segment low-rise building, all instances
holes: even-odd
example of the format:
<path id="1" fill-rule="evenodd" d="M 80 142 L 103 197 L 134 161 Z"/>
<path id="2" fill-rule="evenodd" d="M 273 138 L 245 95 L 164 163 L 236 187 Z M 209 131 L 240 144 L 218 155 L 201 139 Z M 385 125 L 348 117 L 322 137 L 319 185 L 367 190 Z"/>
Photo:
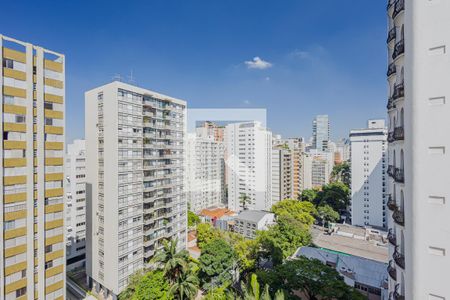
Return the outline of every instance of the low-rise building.
<path id="1" fill-rule="evenodd" d="M 303 256 L 312 259 L 317 259 L 329 266 L 335 268 L 344 279 L 345 283 L 353 287 L 366 296 L 368 300 L 388 299 L 388 282 L 387 263 L 373 260 L 362 257 L 347 254 L 329 250 L 328 249 L 309 247 L 300 247 L 293 256 L 294 259 Z"/>
<path id="2" fill-rule="evenodd" d="M 256 230 L 267 230 L 269 226 L 275 224 L 275 214 L 266 211 L 254 210 L 246 210 L 239 213 L 240 214 L 233 218 L 235 223 L 234 227 L 234 231 L 242 235 L 247 238 L 252 239 L 256 238 Z"/>

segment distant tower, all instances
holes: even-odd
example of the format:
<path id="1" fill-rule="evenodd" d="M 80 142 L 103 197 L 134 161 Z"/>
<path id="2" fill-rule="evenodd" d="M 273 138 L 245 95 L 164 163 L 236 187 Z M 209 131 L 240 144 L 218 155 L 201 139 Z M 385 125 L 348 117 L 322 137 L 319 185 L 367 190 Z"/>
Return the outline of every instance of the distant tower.
<path id="1" fill-rule="evenodd" d="M 316 149 L 324 151 L 328 150 L 328 142 L 330 139 L 330 131 L 329 120 L 328 115 L 317 115 L 313 121 L 313 148 Z"/>

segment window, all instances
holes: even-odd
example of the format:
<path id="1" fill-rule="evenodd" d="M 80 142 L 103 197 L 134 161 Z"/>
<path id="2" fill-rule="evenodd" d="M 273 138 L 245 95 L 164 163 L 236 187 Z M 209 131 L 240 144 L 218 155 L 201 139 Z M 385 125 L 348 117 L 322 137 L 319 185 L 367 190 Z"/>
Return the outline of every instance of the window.
<path id="1" fill-rule="evenodd" d="M 22 287 L 24 288 L 21 288 L 17 290 L 16 291 L 16 297 L 20 297 L 26 294 L 26 287 Z"/>
<path id="2" fill-rule="evenodd" d="M 3 59 L 3 66 L 4 68 L 8 68 L 13 69 L 13 60 L 9 59 L 5 59 L 7 58 Z"/>

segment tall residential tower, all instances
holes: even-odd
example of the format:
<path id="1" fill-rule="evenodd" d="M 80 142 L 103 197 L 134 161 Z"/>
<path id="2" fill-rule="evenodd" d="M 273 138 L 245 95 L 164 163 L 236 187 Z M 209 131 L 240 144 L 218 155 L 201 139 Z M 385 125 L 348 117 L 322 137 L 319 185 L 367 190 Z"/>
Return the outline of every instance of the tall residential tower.
<path id="1" fill-rule="evenodd" d="M 389 266 L 390 281 L 389 286 L 393 299 L 407 299 L 450 300 L 450 209 L 449 205 L 450 189 L 450 134 L 450 61 L 449 57 L 450 35 L 450 2 L 441 0 L 420 1 L 416 0 L 389 1 L 387 9 L 388 19 L 388 83 L 389 99 L 388 103 L 389 133 L 389 188 L 390 198 L 388 204 L 390 210 L 389 233 L 391 260 Z"/>
<path id="2" fill-rule="evenodd" d="M 330 128 L 328 115 L 317 115 L 313 121 L 313 148 L 315 149 L 324 151 L 328 150 L 328 143 L 330 139 Z"/>
<path id="3" fill-rule="evenodd" d="M 0 129 L 2 131 L 0 147 L 0 175 L 2 179 L 0 183 L 0 223 L 3 227 L 0 231 L 0 299 L 65 299 L 65 257 L 63 189 L 64 167 L 65 61 L 64 55 L 37 46 L 0 35 L 0 56 L 2 60 L 0 71 L 0 97 L 2 101 Z"/>
<path id="4" fill-rule="evenodd" d="M 186 205 L 183 186 L 184 148 L 186 102 L 131 85 L 116 81 L 86 92 L 86 162 L 88 167 L 86 179 L 88 204 L 87 221 L 87 272 L 90 284 L 96 292 L 109 299 L 116 299 L 118 294 L 127 286 L 129 278 L 133 273 L 147 266 L 156 251 L 162 248 L 164 239 L 178 239 L 179 250 L 186 247 L 187 226 Z"/>
<path id="5" fill-rule="evenodd" d="M 360 226 L 373 226 L 379 228 L 386 229 L 387 224 L 386 207 L 386 179 L 387 175 L 386 170 L 387 132 L 384 120 L 368 120 L 368 128 L 351 130 L 350 134 L 351 150 L 351 173 L 352 177 L 351 184 L 351 206 L 352 224 Z"/>

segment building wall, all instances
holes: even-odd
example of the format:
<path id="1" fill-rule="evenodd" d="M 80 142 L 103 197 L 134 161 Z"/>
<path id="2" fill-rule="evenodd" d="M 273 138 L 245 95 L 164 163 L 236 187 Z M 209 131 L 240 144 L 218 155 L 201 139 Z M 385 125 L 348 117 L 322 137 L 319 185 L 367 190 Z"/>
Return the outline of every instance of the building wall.
<path id="1" fill-rule="evenodd" d="M 377 124 L 382 128 L 372 128 L 350 131 L 351 151 L 351 172 L 352 176 L 351 187 L 351 202 L 352 224 L 360 226 L 373 226 L 386 229 L 387 225 L 386 197 L 387 191 L 386 183 L 387 171 L 387 160 L 386 156 L 387 144 L 387 130 L 384 126 L 384 120 L 381 124 Z"/>
<path id="2" fill-rule="evenodd" d="M 85 140 L 74 140 L 74 142 L 67 147 L 65 171 L 65 185 L 66 227 L 66 250 L 67 270 L 71 270 L 85 267 L 85 261 L 86 251 L 85 247 L 86 231 L 86 169 Z"/>
<path id="3" fill-rule="evenodd" d="M 226 129 L 227 143 L 227 154 L 228 200 L 228 208 L 233 211 L 238 211 L 242 210 L 240 198 L 243 193 L 248 196 L 250 200 L 248 207 L 250 209 L 270 210 L 272 205 L 271 180 L 271 158 L 272 134 L 261 126 L 260 122 L 249 122 L 247 123 L 236 123 L 227 125 Z"/>
<path id="4" fill-rule="evenodd" d="M 272 205 L 276 203 L 285 199 L 289 199 L 293 197 L 292 194 L 293 190 L 292 186 L 293 174 L 293 162 L 291 150 L 286 147 L 282 146 L 275 146 L 272 150 Z"/>
<path id="5" fill-rule="evenodd" d="M 0 35 L 0 56 L 2 60 L 2 67 L 0 71 L 0 99 L 2 99 L 0 129 L 2 133 L 0 145 L 0 174 L 2 178 L 0 182 L 0 222 L 3 227 L 0 231 L 0 299 L 65 299 L 65 253 L 63 188 L 64 164 L 65 68 L 65 59 L 64 55 L 27 43 Z"/>
<path id="6" fill-rule="evenodd" d="M 328 143 L 330 139 L 330 129 L 328 115 L 317 115 L 313 121 L 313 148 L 318 150 L 325 151 L 328 149 Z"/>
<path id="7" fill-rule="evenodd" d="M 223 168 L 224 146 L 223 142 L 217 141 L 212 137 L 204 137 L 191 134 L 187 137 L 186 158 L 186 196 L 191 210 L 198 213 L 203 209 L 211 207 L 216 207 L 222 205 L 223 199 Z"/>
<path id="8" fill-rule="evenodd" d="M 390 291 L 399 293 L 407 299 L 450 299 L 450 287 L 447 283 L 449 269 L 444 267 L 450 264 L 448 253 L 450 242 L 448 238 L 449 222 L 449 211 L 447 200 L 449 192 L 447 179 L 450 162 L 447 152 L 449 141 L 447 133 L 450 128 L 448 103 L 450 66 L 448 58 L 450 2 L 444 1 L 422 1 L 411 0 L 392 4 L 388 5 L 388 30 L 396 33 L 393 39 L 388 39 L 389 70 L 396 70 L 388 74 L 388 90 L 389 94 L 388 113 L 390 124 L 389 164 L 397 171 L 389 180 L 390 191 L 394 206 L 391 212 L 390 226 L 392 234 L 396 237 L 395 244 L 389 248 L 392 256 L 391 269 L 396 276 L 390 280 Z"/>
<path id="9" fill-rule="evenodd" d="M 161 248 L 163 239 L 178 238 L 180 250 L 186 248 L 186 201 L 183 195 L 183 183 L 185 120 L 185 102 L 130 85 L 119 82 L 114 82 L 86 92 L 86 139 L 88 172 L 86 177 L 89 205 L 88 219 L 89 225 L 87 247 L 88 254 L 87 271 L 91 284 L 96 291 L 106 297 L 114 299 L 127 285 L 129 277 L 136 271 L 145 267 L 156 251 Z"/>

